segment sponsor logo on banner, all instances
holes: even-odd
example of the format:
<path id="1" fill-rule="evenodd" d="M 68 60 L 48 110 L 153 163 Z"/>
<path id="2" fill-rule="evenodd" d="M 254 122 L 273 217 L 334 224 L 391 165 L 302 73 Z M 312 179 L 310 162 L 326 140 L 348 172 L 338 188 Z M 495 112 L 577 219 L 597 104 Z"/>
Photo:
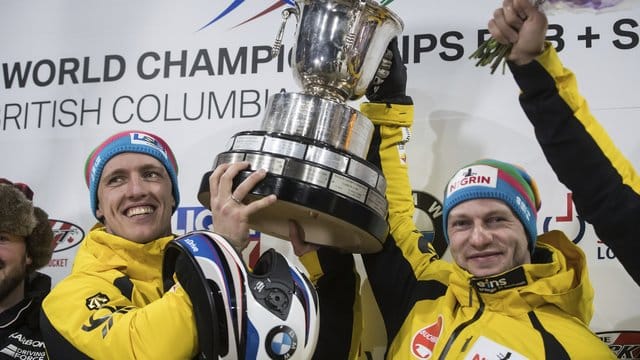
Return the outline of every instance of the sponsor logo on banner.
<path id="1" fill-rule="evenodd" d="M 574 213 L 574 205 L 572 199 L 572 193 L 566 193 L 566 209 L 565 214 L 554 216 L 545 217 L 543 223 L 542 231 L 545 233 L 552 230 L 559 230 L 566 234 L 576 245 L 585 237 L 586 222 L 583 218 Z M 597 246 L 596 261 L 617 259 L 615 255 L 611 249 L 601 241 L 597 240 L 596 242 Z"/>
<path id="2" fill-rule="evenodd" d="M 181 235 L 197 230 L 212 230 L 212 216 L 209 210 L 201 206 L 194 206 L 192 207 L 179 207 L 176 211 L 174 217 L 177 223 L 173 224 L 174 233 Z"/>
<path id="3" fill-rule="evenodd" d="M 543 224 L 543 233 L 545 233 L 555 229 L 564 232 L 576 245 L 580 242 L 584 236 L 585 232 L 586 224 L 584 220 L 580 216 L 576 215 L 574 217 L 574 208 L 572 198 L 572 193 L 566 193 L 566 210 L 565 214 L 552 217 L 545 217 Z"/>
<path id="4" fill-rule="evenodd" d="M 61 252 L 72 248 L 80 244 L 84 238 L 85 232 L 78 226 L 72 223 L 61 220 L 49 219 L 49 223 L 52 229 L 55 244 L 54 253 Z"/>
<path id="5" fill-rule="evenodd" d="M 442 332 L 443 326 L 443 319 L 442 315 L 439 315 L 437 321 L 419 330 L 413 337 L 411 344 L 411 351 L 415 358 L 420 359 L 431 359 L 435 347 Z"/>
<path id="6" fill-rule="evenodd" d="M 274 11 L 281 7 L 287 5 L 291 6 L 295 6 L 294 0 L 276 0 L 274 3 L 273 0 L 266 0 L 268 1 L 263 1 L 267 7 L 265 8 L 258 8 L 258 12 L 248 18 L 235 26 L 236 27 L 243 25 L 257 19 Z M 246 0 L 231 0 L 227 6 L 223 10 L 217 14 L 207 23 L 200 28 L 203 29 L 212 25 L 222 19 L 228 16 L 240 7 Z M 254 7 L 257 5 L 253 5 Z"/>
<path id="7" fill-rule="evenodd" d="M 602 341 L 604 341 L 615 354 L 618 359 L 640 359 L 640 331 L 610 331 L 608 332 L 600 332 L 596 333 Z"/>
<path id="8" fill-rule="evenodd" d="M 418 245 L 420 250 L 425 254 L 431 251 L 427 243 L 431 243 L 438 256 L 442 256 L 445 252 L 447 248 L 447 244 L 444 236 L 442 220 L 442 211 L 443 207 L 442 202 L 431 194 L 415 190 L 412 192 L 414 205 L 417 211 L 414 212 L 414 220 L 422 235 Z"/>

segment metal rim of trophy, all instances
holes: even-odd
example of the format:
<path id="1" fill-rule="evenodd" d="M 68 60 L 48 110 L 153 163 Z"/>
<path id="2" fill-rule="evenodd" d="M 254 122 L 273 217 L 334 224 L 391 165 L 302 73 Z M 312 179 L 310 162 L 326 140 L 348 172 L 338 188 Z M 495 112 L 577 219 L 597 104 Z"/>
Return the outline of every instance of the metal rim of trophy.
<path id="1" fill-rule="evenodd" d="M 228 151 L 218 155 L 215 166 L 225 163 L 244 161 L 250 162 L 250 170 L 265 169 L 268 173 L 293 179 L 314 185 L 334 192 L 366 205 L 382 218 L 386 217 L 387 211 L 387 202 L 383 194 L 386 189 L 386 182 L 383 175 L 373 167 L 351 155 L 314 141 L 301 137 L 278 134 L 269 134 L 264 131 L 246 131 L 238 133 L 231 138 L 232 143 Z"/>
<path id="2" fill-rule="evenodd" d="M 249 193 L 246 200 L 254 199 L 274 193 L 282 200 L 314 211 L 318 211 L 340 222 L 347 223 L 358 229 L 360 239 L 350 239 L 355 243 L 323 244 L 341 247 L 346 250 L 363 253 L 374 252 L 380 249 L 389 229 L 386 222 L 387 202 L 383 195 L 386 188 L 385 177 L 373 166 L 353 155 L 316 140 L 284 134 L 273 134 L 263 131 L 246 131 L 235 134 L 230 140 L 228 151 L 218 154 L 214 168 L 221 164 L 248 161 L 251 167 L 234 178 L 234 188 L 254 171 L 261 168 L 267 170 L 267 177 Z M 203 177 L 198 197 L 202 204 L 209 207 L 208 171 Z M 255 226 L 256 230 L 272 235 L 266 228 Z"/>

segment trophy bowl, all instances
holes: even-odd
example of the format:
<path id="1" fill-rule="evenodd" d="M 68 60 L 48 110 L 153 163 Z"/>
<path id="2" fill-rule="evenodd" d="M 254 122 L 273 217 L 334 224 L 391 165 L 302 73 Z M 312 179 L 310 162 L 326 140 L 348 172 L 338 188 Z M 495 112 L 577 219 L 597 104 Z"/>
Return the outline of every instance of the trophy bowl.
<path id="1" fill-rule="evenodd" d="M 342 101 L 355 100 L 363 96 L 374 77 L 389 42 L 403 31 L 403 23 L 398 16 L 386 8 L 370 0 L 305 0 L 296 2 L 298 10 L 298 23 L 293 53 L 292 70 L 296 81 L 306 93 L 329 98 L 336 98 Z"/>
<path id="2" fill-rule="evenodd" d="M 358 111 L 347 105 L 346 101 L 361 98 L 373 79 L 389 42 L 402 32 L 403 24 L 399 17 L 384 7 L 370 0 L 296 0 L 296 7 L 283 10 L 283 21 L 274 46 L 274 58 L 279 50 L 285 26 L 290 15 L 294 14 L 297 20 L 296 41 L 293 47 L 292 71 L 296 82 L 302 88 L 302 92 L 281 92 L 270 97 L 259 130 L 239 132 L 231 138 L 226 150 L 216 156 L 213 168 L 224 163 L 248 161 L 251 167 L 234 178 L 234 189 L 255 170 L 267 169 L 266 178 L 254 188 L 244 200 L 249 202 L 274 193 L 278 199 L 275 204 L 254 214 L 250 219 L 250 226 L 257 231 L 283 239 L 288 240 L 288 220 L 295 220 L 304 228 L 307 242 L 334 247 L 346 252 L 357 253 L 372 253 L 380 250 L 389 230 L 386 220 L 388 206 L 385 196 L 386 182 L 381 170 L 366 160 L 374 128 L 370 120 Z M 199 201 L 209 208 L 209 171 L 203 176 L 198 196 Z"/>

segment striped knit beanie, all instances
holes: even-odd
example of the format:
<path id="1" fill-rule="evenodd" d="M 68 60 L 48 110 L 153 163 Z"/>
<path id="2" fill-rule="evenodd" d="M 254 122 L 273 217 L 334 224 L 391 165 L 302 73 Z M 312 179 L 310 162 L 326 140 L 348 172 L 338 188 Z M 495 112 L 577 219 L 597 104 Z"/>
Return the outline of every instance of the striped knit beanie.
<path id="1" fill-rule="evenodd" d="M 523 225 L 528 239 L 528 246 L 531 253 L 534 249 L 537 237 L 537 212 L 541 205 L 536 183 L 522 168 L 511 164 L 491 159 L 483 159 L 468 165 L 459 170 L 449 181 L 445 190 L 443 217 L 445 240 L 449 242 L 447 224 L 449 212 L 457 205 L 468 200 L 487 198 L 501 200 L 511 208 Z"/>
<path id="2" fill-rule="evenodd" d="M 178 207 L 179 199 L 179 191 L 177 179 L 178 167 L 176 160 L 173 153 L 166 142 L 158 136 L 144 131 L 126 131 L 115 134 L 107 139 L 91 152 L 85 164 L 85 178 L 90 194 L 90 203 L 93 214 L 97 217 L 96 213 L 98 202 L 97 191 L 102 172 L 107 162 L 116 155 L 123 153 L 139 153 L 148 155 L 153 157 L 162 163 L 166 169 L 172 181 L 172 190 L 175 201 L 175 206 L 174 211 Z"/>

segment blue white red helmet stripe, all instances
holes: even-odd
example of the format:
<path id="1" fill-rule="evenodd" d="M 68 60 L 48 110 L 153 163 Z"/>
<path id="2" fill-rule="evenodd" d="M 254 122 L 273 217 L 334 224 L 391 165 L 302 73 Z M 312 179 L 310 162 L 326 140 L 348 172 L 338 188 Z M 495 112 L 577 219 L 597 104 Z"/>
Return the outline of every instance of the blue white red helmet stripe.
<path id="1" fill-rule="evenodd" d="M 318 297 L 310 281 L 282 255 L 271 249 L 261 256 L 256 264 L 257 274 L 251 272 L 231 245 L 220 235 L 207 231 L 195 231 L 179 237 L 168 245 L 163 266 L 163 282 L 170 287 L 169 281 L 175 273 L 180 282 L 185 281 L 187 294 L 198 300 L 199 308 L 206 311 L 195 311 L 198 333 L 203 335 L 202 344 L 207 344 L 208 336 L 214 336 L 215 342 L 220 341 L 220 346 L 216 343 L 203 349 L 208 357 L 220 359 L 255 359 L 272 358 L 278 360 L 311 359 L 316 345 L 319 326 L 319 316 Z M 289 296 L 285 315 L 273 309 L 272 296 L 283 290 Z M 212 296 L 203 296 L 202 286 L 208 287 Z M 188 281 L 184 279 L 193 279 L 196 275 L 196 281 Z M 277 287 L 262 286 L 267 283 Z M 180 269 L 175 268 L 179 260 Z"/>
<path id="2" fill-rule="evenodd" d="M 217 250 L 213 252 L 216 254 L 214 259 L 220 269 L 227 269 L 228 273 L 223 278 L 227 296 L 226 303 L 226 310 L 229 314 L 233 323 L 233 329 L 237 338 L 239 339 L 239 343 L 243 342 L 244 324 L 244 313 L 245 309 L 243 305 L 245 302 L 245 289 L 243 285 L 246 281 L 246 276 L 245 269 L 237 265 L 242 263 L 240 259 L 233 248 L 225 242 L 221 244 L 220 242 L 215 243 L 207 241 L 208 245 Z M 230 262 L 228 258 L 225 262 L 230 265 L 225 267 L 222 260 L 217 254 L 221 253 L 231 258 L 235 261 Z M 233 284 L 228 283 L 233 279 Z"/>
<path id="3" fill-rule="evenodd" d="M 290 269 L 291 275 L 297 288 L 303 290 L 309 287 L 308 283 L 297 274 L 297 273 Z M 303 303 L 303 307 L 314 307 L 317 302 L 313 302 L 309 299 L 307 291 L 298 291 L 297 294 L 300 299 Z M 305 318 L 305 344 L 309 341 L 310 331 L 311 317 L 311 313 L 307 311 Z"/>

